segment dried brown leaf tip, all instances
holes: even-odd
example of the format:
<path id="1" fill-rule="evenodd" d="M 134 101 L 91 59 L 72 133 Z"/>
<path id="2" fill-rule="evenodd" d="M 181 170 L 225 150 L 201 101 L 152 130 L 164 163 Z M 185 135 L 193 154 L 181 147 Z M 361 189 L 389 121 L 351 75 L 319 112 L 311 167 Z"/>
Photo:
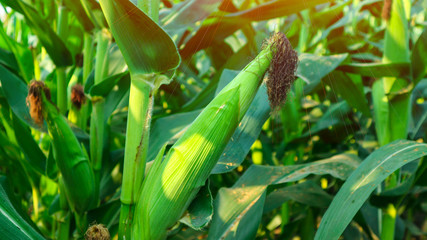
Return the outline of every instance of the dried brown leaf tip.
<path id="1" fill-rule="evenodd" d="M 293 50 L 293 49 L 289 41 L 284 34 L 279 32 L 274 34 L 268 41 L 267 44 L 272 48 L 273 52 L 273 57 L 268 73 L 268 78 L 266 82 L 269 101 L 272 108 L 274 110 L 286 101 L 287 94 L 293 83 L 295 79 L 295 73 L 297 68 L 298 58 L 297 52 Z"/>
<path id="2" fill-rule="evenodd" d="M 392 0 L 384 0 L 384 4 L 382 10 L 382 18 L 387 21 L 389 20 L 391 16 L 392 4 Z"/>
<path id="3" fill-rule="evenodd" d="M 88 240 L 110 240 L 110 234 L 107 228 L 102 224 L 95 224 L 91 226 L 90 226 L 86 232 L 85 235 L 85 239 Z"/>
<path id="4" fill-rule="evenodd" d="M 27 104 L 30 108 L 30 114 L 33 119 L 36 123 L 40 125 L 43 123 L 42 104 L 42 93 L 43 91 L 45 95 L 50 101 L 51 94 L 50 96 L 50 91 L 42 81 L 41 81 L 34 80 L 30 82 L 30 85 L 27 98 L 26 99 Z"/>
<path id="5" fill-rule="evenodd" d="M 84 91 L 83 86 L 79 84 L 77 84 L 73 86 L 71 92 L 71 101 L 74 106 L 78 109 L 80 109 L 82 105 L 86 102 L 86 97 Z"/>

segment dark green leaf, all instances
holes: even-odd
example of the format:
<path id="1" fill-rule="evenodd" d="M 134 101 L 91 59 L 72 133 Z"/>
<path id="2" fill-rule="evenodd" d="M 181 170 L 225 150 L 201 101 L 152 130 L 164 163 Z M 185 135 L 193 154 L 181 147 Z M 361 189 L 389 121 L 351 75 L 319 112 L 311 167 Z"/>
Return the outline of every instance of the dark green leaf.
<path id="1" fill-rule="evenodd" d="M 196 230 L 200 230 L 204 227 L 211 221 L 213 213 L 213 201 L 211 192 L 209 188 L 209 179 L 208 183 L 200 189 L 195 199 L 193 200 L 188 209 L 188 214 L 183 217 L 183 218 L 179 221 Z"/>
<path id="2" fill-rule="evenodd" d="M 378 185 L 392 173 L 407 163 L 427 155 L 427 144 L 420 143 L 404 140 L 397 140 L 377 150 L 370 155 L 360 165 L 349 177 L 333 200 L 327 211 L 323 217 L 319 228 L 314 239 L 338 239 L 359 209 Z"/>
<path id="3" fill-rule="evenodd" d="M 33 240 L 44 239 L 37 229 L 28 217 L 15 204 L 20 202 L 14 197 L 13 192 L 8 185 L 5 177 L 0 177 L 0 239 L 11 239 L 12 236 L 14 240 L 15 239 L 26 239 Z"/>
<path id="4" fill-rule="evenodd" d="M 414 47 L 412 51 L 411 61 L 412 67 L 412 75 L 415 86 L 427 73 L 427 58 L 426 54 L 427 50 L 427 28 L 425 28 L 423 32 L 420 36 L 416 42 Z"/>
<path id="5" fill-rule="evenodd" d="M 38 145 L 35 141 L 33 137 L 29 128 L 14 114 L 12 114 L 13 120 L 13 124 L 15 132 L 16 139 L 21 149 L 25 156 L 25 158 L 32 167 L 39 173 L 43 175 L 45 174 L 46 161 L 46 157 L 40 149 Z"/>
<path id="6" fill-rule="evenodd" d="M 264 208 L 264 212 L 268 212 L 272 210 L 281 206 L 285 202 L 291 200 L 310 206 L 322 208 L 327 208 L 332 200 L 332 196 L 328 194 L 317 184 L 310 180 L 308 180 L 301 183 L 286 187 L 278 189 L 269 194 L 267 197 Z"/>
<path id="7" fill-rule="evenodd" d="M 117 74 L 109 77 L 97 84 L 92 86 L 89 92 L 91 96 L 100 96 L 105 97 L 109 94 L 116 84 L 124 78 L 126 77 L 129 78 L 129 73 L 127 72 L 122 72 L 124 73 Z"/>
<path id="8" fill-rule="evenodd" d="M 299 60 L 297 72 L 297 76 L 304 80 L 308 84 L 304 88 L 304 93 L 308 94 L 318 87 L 320 83 L 321 79 L 334 70 L 347 58 L 348 54 L 344 54 L 325 56 L 318 56 L 316 55 L 303 53 L 298 56 Z"/>
<path id="9" fill-rule="evenodd" d="M 0 0 L 3 4 L 7 5 L 15 10 L 20 13 L 23 14 L 29 27 L 30 27 L 34 34 L 36 34 L 38 38 L 42 44 L 57 67 L 62 67 L 74 64 L 70 51 L 67 48 L 64 43 L 52 29 L 48 23 L 48 22 L 44 20 L 34 8 L 21 0 Z"/>
<path id="10" fill-rule="evenodd" d="M 259 21 L 281 17 L 290 15 L 315 6 L 322 3 L 329 2 L 329 0 L 309 0 L 304 2 L 304 4 L 297 0 L 284 1 L 280 0 L 275 0 L 273 1 L 269 1 L 249 9 L 228 14 L 221 12 L 216 16 L 205 23 L 202 26 L 188 41 L 184 41 L 185 45 L 181 52 L 180 50 L 181 56 L 185 59 L 190 57 L 199 50 L 204 49 L 212 45 L 214 41 L 222 41 L 236 31 L 252 21 Z"/>
<path id="11" fill-rule="evenodd" d="M 230 188 L 221 188 L 215 200 L 215 208 L 214 215 L 209 234 L 209 239 L 219 239 L 229 234 L 233 225 L 238 224 L 239 220 L 264 193 L 267 187 L 271 185 L 295 181 L 299 180 L 311 174 L 323 175 L 324 174 L 329 174 L 337 178 L 344 179 L 358 166 L 359 162 L 357 156 L 347 155 L 339 155 L 326 160 L 317 161 L 313 163 L 289 166 L 274 166 L 252 165 L 236 183 Z"/>
<path id="12" fill-rule="evenodd" d="M 410 67 L 410 63 L 352 63 L 348 64 L 342 65 L 336 68 L 339 70 L 345 72 L 357 74 L 364 76 L 372 77 L 376 78 L 385 77 L 400 77 L 404 78 L 409 79 Z"/>
<path id="13" fill-rule="evenodd" d="M 35 128 L 39 128 L 39 126 L 35 124 L 30 115 L 29 110 L 26 103 L 26 97 L 28 93 L 27 87 L 23 80 L 18 77 L 3 66 L 0 66 L 0 76 L 2 76 L 0 79 L 5 96 L 13 112 L 23 121 L 28 125 Z"/>
<path id="14" fill-rule="evenodd" d="M 356 75 L 352 78 L 345 74 L 341 72 L 336 71 L 331 73 L 328 77 L 324 78 L 324 82 L 328 84 L 331 88 L 334 93 L 339 95 L 346 100 L 351 107 L 355 108 L 361 112 L 367 117 L 371 117 L 369 106 L 367 100 L 363 91 L 363 87 L 361 79 Z"/>
<path id="15" fill-rule="evenodd" d="M 94 25 L 86 13 L 83 6 L 80 1 L 67 0 L 63 0 L 64 4 L 71 10 L 76 17 L 77 19 L 83 27 L 86 32 L 89 32 L 94 29 L 95 26 Z"/>

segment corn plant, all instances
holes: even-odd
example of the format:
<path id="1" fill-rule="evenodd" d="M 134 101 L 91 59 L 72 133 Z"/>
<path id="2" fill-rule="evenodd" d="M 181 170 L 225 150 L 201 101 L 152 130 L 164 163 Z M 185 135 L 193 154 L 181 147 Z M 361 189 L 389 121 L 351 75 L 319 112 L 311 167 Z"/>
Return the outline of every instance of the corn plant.
<path id="1" fill-rule="evenodd" d="M 427 39 L 425 2 L 409 0 L 374 1 L 309 0 L 301 1 L 139 0 L 0 0 L 0 239 L 320 239 L 423 239 L 426 235 L 426 136 Z"/>

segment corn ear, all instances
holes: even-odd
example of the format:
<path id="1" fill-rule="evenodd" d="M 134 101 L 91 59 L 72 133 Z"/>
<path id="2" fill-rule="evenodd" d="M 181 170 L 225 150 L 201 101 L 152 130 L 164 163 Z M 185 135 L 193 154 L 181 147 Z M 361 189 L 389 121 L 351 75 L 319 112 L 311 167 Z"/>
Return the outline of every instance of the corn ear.
<path id="1" fill-rule="evenodd" d="M 250 105 L 263 79 L 264 74 L 269 68 L 271 62 L 283 62 L 283 58 L 294 57 L 292 62 L 296 64 L 296 55 L 294 51 L 285 51 L 284 46 L 290 47 L 289 42 L 283 34 L 278 33 L 273 36 L 271 40 L 254 60 L 246 66 L 238 76 L 222 90 L 202 112 L 178 141 L 170 149 L 164 160 L 155 159 L 161 163 L 154 163 L 143 185 L 141 194 L 137 203 L 133 228 L 133 239 L 165 239 L 168 230 L 182 215 L 208 177 L 228 142 Z M 275 103 L 283 101 L 287 94 L 281 94 L 282 100 L 275 99 Z M 294 77 L 292 72 L 292 78 L 283 78 L 281 79 L 293 81 Z M 270 88 L 274 82 L 280 80 L 276 79 L 270 81 Z M 295 70 L 295 65 L 293 68 L 279 68 Z M 292 53 L 292 55 L 284 55 L 284 53 Z M 271 97 L 277 98 L 277 94 Z M 276 77 L 282 75 L 277 73 Z"/>
<path id="2" fill-rule="evenodd" d="M 32 117 L 38 116 L 43 118 L 35 120 L 42 123 L 44 118 L 47 123 L 49 134 L 52 140 L 53 152 L 58 168 L 61 173 L 63 182 L 65 187 L 65 191 L 69 204 L 73 211 L 82 214 L 96 203 L 94 175 L 87 157 L 84 153 L 78 141 L 67 122 L 64 116 L 61 115 L 58 110 L 50 101 L 48 91 L 43 82 L 39 81 L 33 81 L 30 86 L 29 95 L 27 99 L 31 105 Z M 32 113 L 37 111 L 37 115 Z"/>

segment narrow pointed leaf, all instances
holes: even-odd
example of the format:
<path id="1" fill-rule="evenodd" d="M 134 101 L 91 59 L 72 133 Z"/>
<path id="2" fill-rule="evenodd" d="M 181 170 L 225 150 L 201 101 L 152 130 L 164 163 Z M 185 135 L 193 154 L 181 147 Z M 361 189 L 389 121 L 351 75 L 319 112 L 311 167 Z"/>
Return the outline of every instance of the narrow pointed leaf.
<path id="1" fill-rule="evenodd" d="M 280 0 L 273 1 L 269 1 L 249 9 L 242 11 L 240 11 L 226 15 L 222 12 L 219 12 L 217 17 L 210 19 L 204 23 L 200 29 L 187 41 L 184 41 L 185 45 L 183 49 L 180 52 L 184 60 L 200 50 L 209 47 L 216 41 L 221 41 L 231 35 L 240 28 L 242 28 L 252 21 L 261 21 L 290 15 L 326 2 L 330 2 L 330 0 L 306 0 L 303 5 L 299 0 L 284 1 Z"/>
<path id="2" fill-rule="evenodd" d="M 361 112 L 367 117 L 371 117 L 370 111 L 369 107 L 368 102 L 363 91 L 363 87 L 361 81 L 359 81 L 360 87 L 350 77 L 343 73 L 338 71 L 335 71 L 328 76 L 328 77 L 324 79 L 324 82 L 328 84 L 331 88 L 334 93 L 339 95 L 346 100 L 351 107 L 355 108 Z"/>
<path id="3" fill-rule="evenodd" d="M 11 239 L 11 237 L 14 239 L 28 239 L 34 240 L 45 239 L 34 226 L 31 221 L 27 216 L 23 215 L 23 211 L 17 208 L 16 203 L 20 203 L 18 202 L 13 195 L 13 192 L 9 185 L 8 185 L 5 177 L 0 177 L 0 239 Z"/>
<path id="4" fill-rule="evenodd" d="M 357 156 L 351 155 L 338 155 L 329 159 L 318 161 L 312 163 L 289 166 L 274 166 L 252 165 L 236 183 L 230 188 L 221 188 L 215 200 L 215 208 L 214 215 L 209 234 L 208 239 L 220 239 L 228 235 L 234 224 L 238 224 L 240 217 L 250 210 L 251 207 L 264 193 L 269 185 L 295 181 L 299 180 L 311 174 L 322 175 L 329 174 L 337 178 L 344 179 L 358 166 L 359 162 Z"/>
<path id="5" fill-rule="evenodd" d="M 367 157 L 358 168 L 354 171 L 341 188 L 333 200 L 327 211 L 323 217 L 320 225 L 315 237 L 316 240 L 325 239 L 335 240 L 339 238 L 352 219 L 379 184 L 395 171 L 407 163 L 427 155 L 427 144 L 404 140 L 397 140 L 377 150 Z"/>
<path id="6" fill-rule="evenodd" d="M 413 50 L 412 51 L 411 61 L 412 67 L 412 75 L 414 83 L 415 81 L 415 86 L 427 73 L 427 54 L 426 56 L 427 48 L 427 28 L 425 28 L 423 32 L 420 36 L 419 38 L 416 42 Z"/>
<path id="7" fill-rule="evenodd" d="M 400 77 L 409 79 L 410 67 L 410 63 L 352 63 L 348 64 L 342 65 L 336 68 L 339 70 L 345 72 L 358 74 L 364 76 L 379 78 L 382 77 Z"/>
<path id="8" fill-rule="evenodd" d="M 20 13 L 23 14 L 29 27 L 30 27 L 33 33 L 37 35 L 38 38 L 48 53 L 50 57 L 57 67 L 62 67 L 74 64 L 70 51 L 67 48 L 64 43 L 59 37 L 52 29 L 47 21 L 41 17 L 39 13 L 32 7 L 26 3 L 21 0 L 0 0 L 3 4 L 7 5 L 15 10 Z"/>
<path id="9" fill-rule="evenodd" d="M 30 115 L 29 110 L 26 103 L 26 97 L 28 93 L 28 89 L 24 81 L 4 67 L 0 65 L 0 76 L 2 76 L 0 79 L 2 86 L 4 94 L 13 112 L 23 121 L 28 125 L 38 129 L 40 127 L 36 124 L 35 124 Z"/>
<path id="10" fill-rule="evenodd" d="M 34 139 L 29 128 L 13 113 L 13 126 L 15 131 L 15 135 L 18 143 L 21 149 L 24 154 L 26 159 L 30 165 L 32 167 L 39 173 L 43 175 L 45 174 L 46 161 L 47 161 L 46 157 L 40 149 L 38 145 Z"/>

